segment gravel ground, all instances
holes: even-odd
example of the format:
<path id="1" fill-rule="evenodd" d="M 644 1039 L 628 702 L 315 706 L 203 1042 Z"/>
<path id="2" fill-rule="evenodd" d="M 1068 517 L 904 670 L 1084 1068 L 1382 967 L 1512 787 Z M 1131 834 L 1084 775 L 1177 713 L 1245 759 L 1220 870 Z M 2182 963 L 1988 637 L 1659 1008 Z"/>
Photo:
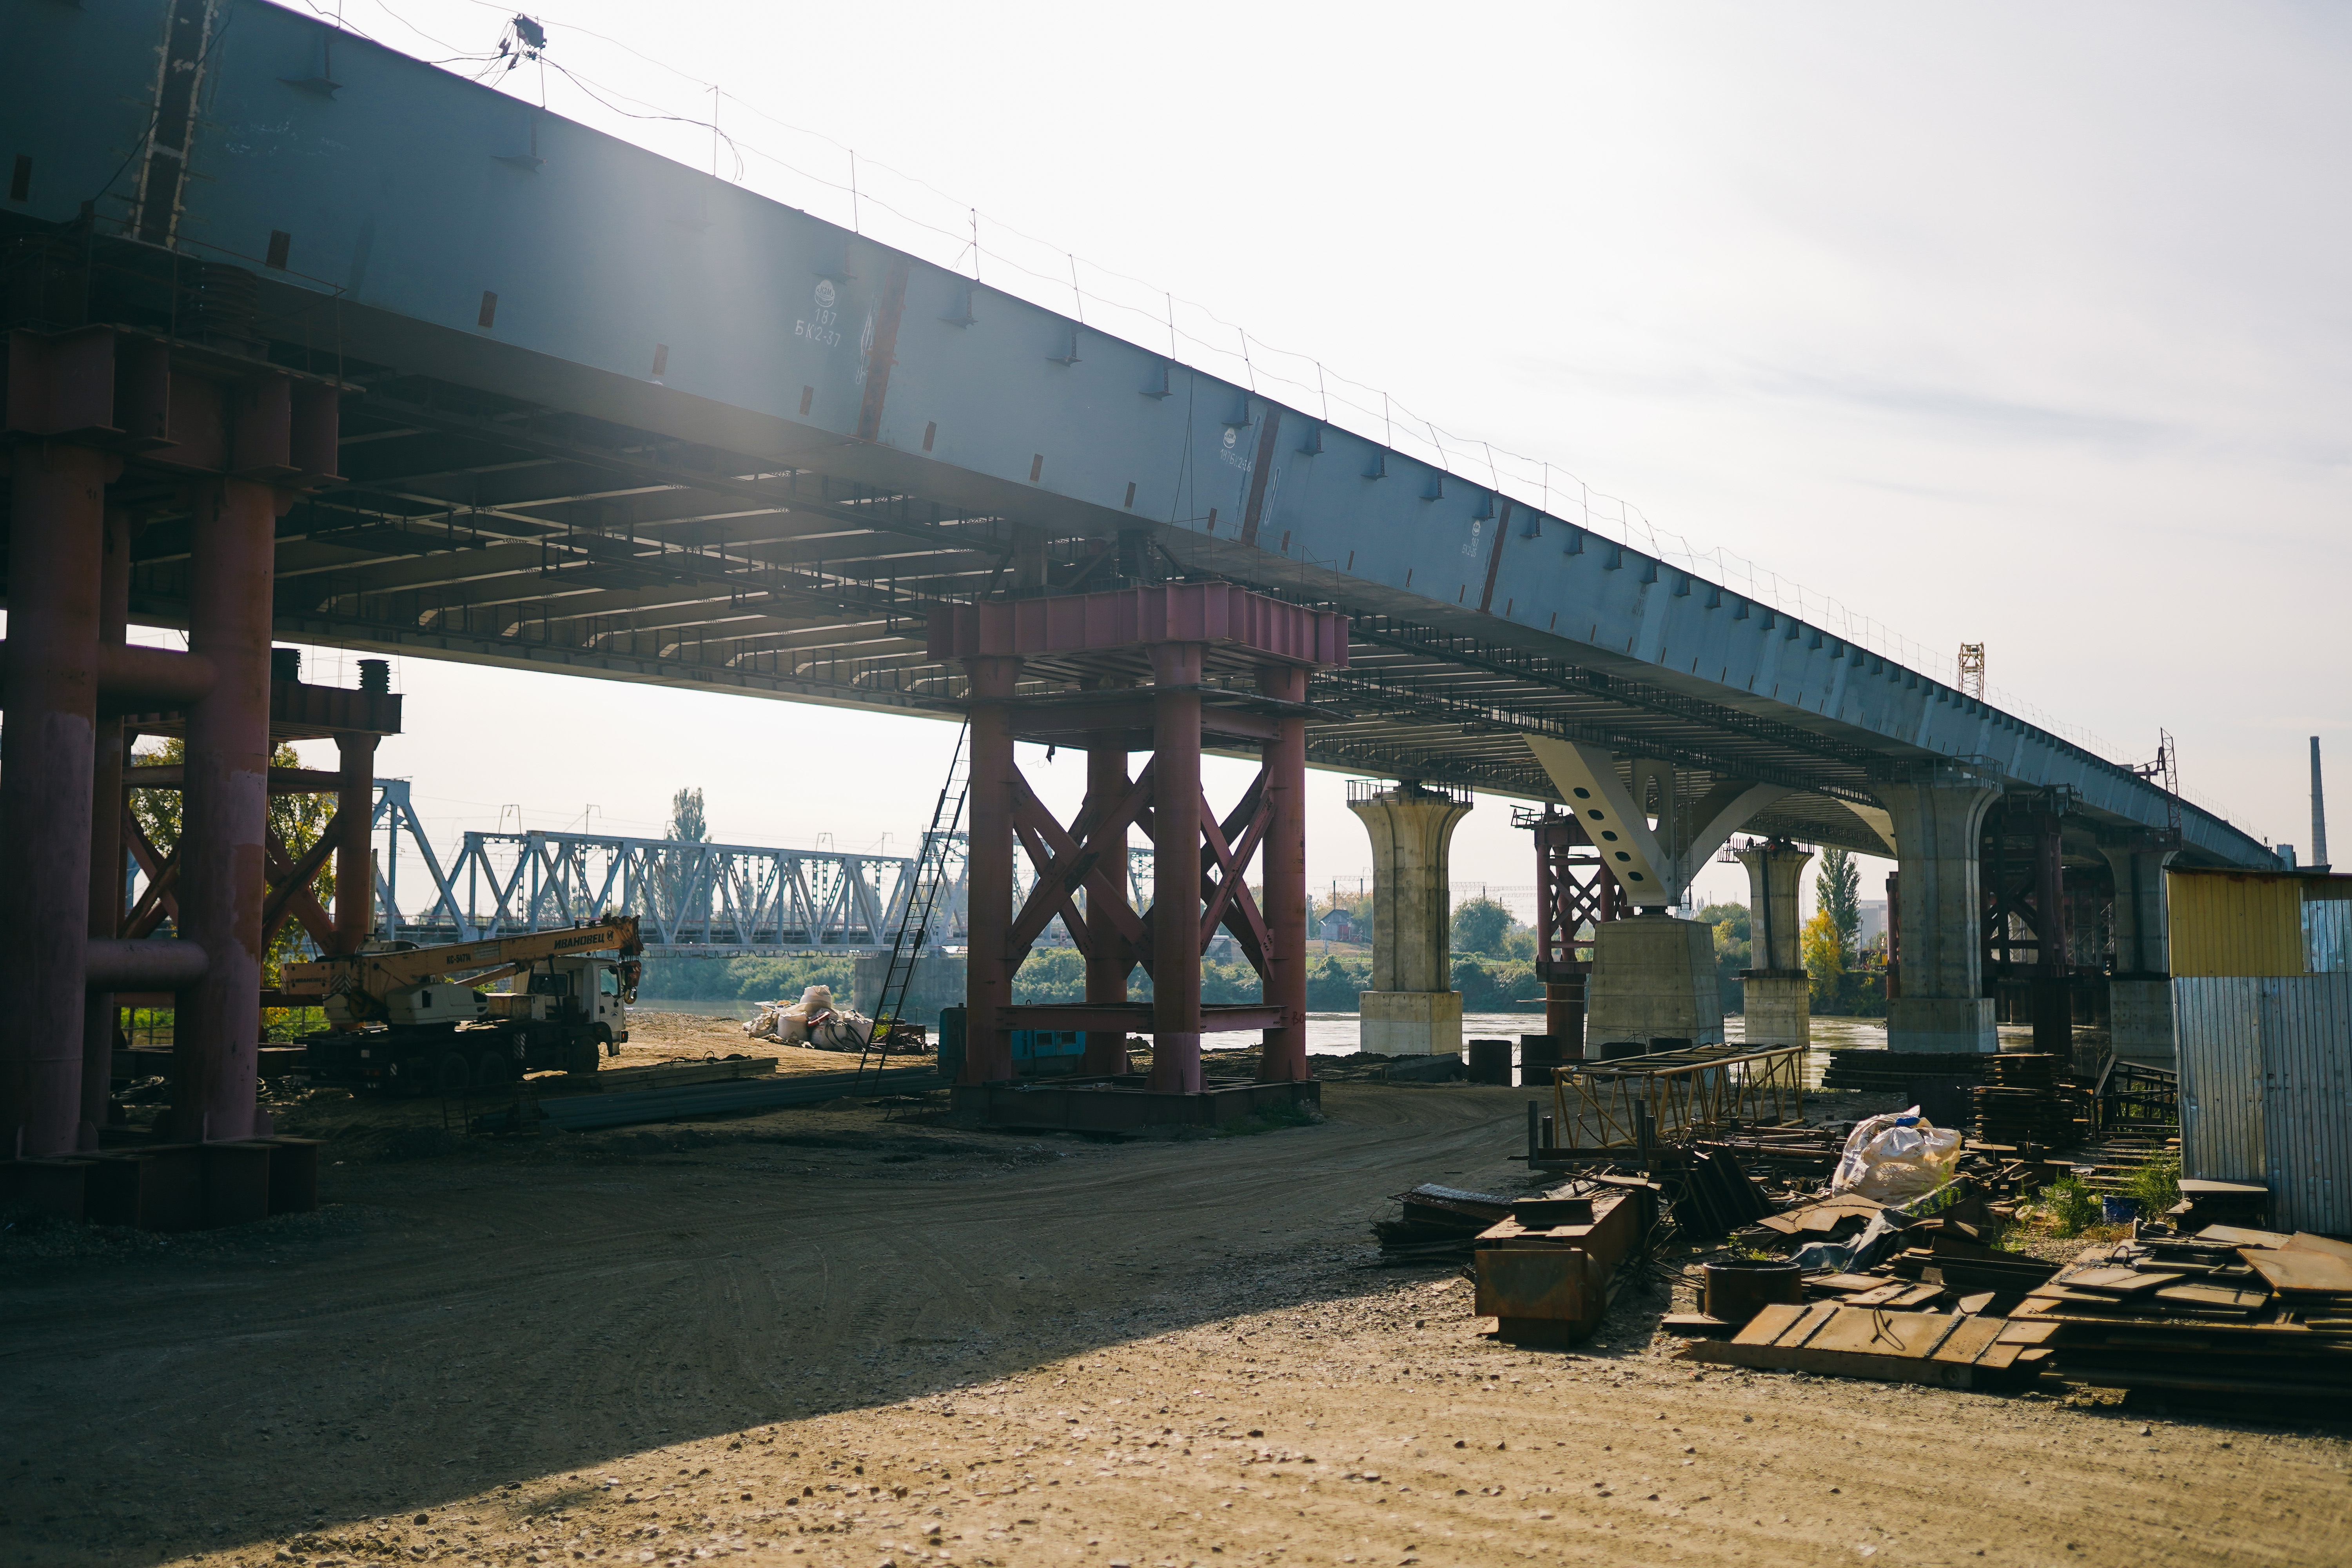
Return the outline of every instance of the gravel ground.
<path id="1" fill-rule="evenodd" d="M 2163 1418 L 2064 1391 L 2001 1396 L 1692 1366 L 1653 1332 L 1665 1293 L 1631 1288 L 1595 1340 L 1574 1353 L 1521 1352 L 1486 1339 L 1463 1283 L 1444 1270 L 1375 1268 L 1364 1226 L 1415 1180 L 1517 1192 L 1521 1090 L 1332 1084 L 1324 1123 L 1248 1137 L 1106 1142 L 968 1132 L 845 1102 L 723 1121 L 405 1154 L 357 1142 L 331 1148 L 321 1215 L 150 1246 L 71 1227 L 0 1239 L 0 1563 L 680 1563 L 722 1558 L 818 1568 L 973 1564 L 1674 1563 L 2317 1563 L 2352 1562 L 2342 1434 Z"/>

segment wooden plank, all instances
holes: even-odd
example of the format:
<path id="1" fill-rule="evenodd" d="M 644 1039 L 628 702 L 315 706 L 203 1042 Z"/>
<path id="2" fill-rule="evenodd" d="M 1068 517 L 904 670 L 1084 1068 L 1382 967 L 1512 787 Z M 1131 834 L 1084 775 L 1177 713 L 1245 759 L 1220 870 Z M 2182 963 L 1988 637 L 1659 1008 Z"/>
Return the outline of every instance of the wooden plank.
<path id="1" fill-rule="evenodd" d="M 2324 1251 L 2248 1249 L 2244 1254 L 2247 1261 L 2274 1291 L 2298 1294 L 2352 1295 L 2352 1258 Z"/>
<path id="2" fill-rule="evenodd" d="M 778 1058 L 748 1058 L 713 1062 L 696 1061 L 599 1072 L 593 1075 L 572 1075 L 587 1079 L 577 1087 L 593 1092 L 607 1093 L 733 1080 L 740 1079 L 765 1076 L 776 1068 Z M 573 1087 L 565 1080 L 549 1079 L 546 1088 Z"/>

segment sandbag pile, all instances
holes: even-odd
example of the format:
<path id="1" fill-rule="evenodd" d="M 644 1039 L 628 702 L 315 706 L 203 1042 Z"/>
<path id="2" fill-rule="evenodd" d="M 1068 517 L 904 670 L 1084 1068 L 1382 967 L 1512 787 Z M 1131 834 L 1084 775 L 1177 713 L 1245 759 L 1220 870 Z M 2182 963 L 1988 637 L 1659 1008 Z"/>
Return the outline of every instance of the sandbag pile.
<path id="1" fill-rule="evenodd" d="M 829 987 L 821 984 L 807 987 L 798 1003 L 761 1002 L 759 1014 L 743 1025 L 746 1036 L 780 1044 L 837 1051 L 862 1051 L 869 1042 L 873 1028 L 872 1020 L 852 1009 L 835 1008 Z"/>

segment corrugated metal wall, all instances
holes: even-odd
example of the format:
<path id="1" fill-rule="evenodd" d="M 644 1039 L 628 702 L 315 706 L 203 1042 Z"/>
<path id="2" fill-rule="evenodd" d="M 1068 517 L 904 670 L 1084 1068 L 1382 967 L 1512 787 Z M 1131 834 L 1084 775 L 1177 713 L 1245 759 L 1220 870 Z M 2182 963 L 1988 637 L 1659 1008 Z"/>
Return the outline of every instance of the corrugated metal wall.
<path id="1" fill-rule="evenodd" d="M 2339 973 L 2262 981 L 2263 1132 L 2274 1224 L 2288 1228 L 2338 1236 L 2352 1235 L 2352 974 Z"/>
<path id="2" fill-rule="evenodd" d="M 2261 980 L 2235 977 L 2198 977 L 2173 981 L 2180 1102 L 2183 1176 L 2196 1179 L 2265 1184 L 2261 1054 Z"/>
<path id="3" fill-rule="evenodd" d="M 2302 905 L 2306 969 L 2313 973 L 2342 973 L 2352 968 L 2352 900 L 2308 900 Z"/>
<path id="4" fill-rule="evenodd" d="M 2175 977 L 2296 975 L 2305 973 L 2302 879 L 2291 875 L 2252 872 L 2185 872 L 2171 869 L 2167 873 L 2169 937 L 2169 971 Z"/>
<path id="5" fill-rule="evenodd" d="M 2352 973 L 2287 976 L 2194 977 L 2174 981 L 2181 1080 L 2183 1174 L 2193 1178 L 2260 1183 L 2271 1188 L 2274 1226 L 2336 1235 L 2352 1234 Z"/>

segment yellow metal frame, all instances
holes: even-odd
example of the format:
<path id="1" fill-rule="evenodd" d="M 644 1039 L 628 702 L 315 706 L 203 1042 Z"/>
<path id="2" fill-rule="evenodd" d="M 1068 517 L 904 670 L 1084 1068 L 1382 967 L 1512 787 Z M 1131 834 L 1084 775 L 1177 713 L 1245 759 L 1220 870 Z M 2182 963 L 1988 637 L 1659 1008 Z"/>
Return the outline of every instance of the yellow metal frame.
<path id="1" fill-rule="evenodd" d="M 1637 1150 L 1643 1146 L 1642 1110 L 1649 1112 L 1651 1142 L 1674 1142 L 1718 1134 L 1735 1121 L 1754 1127 L 1801 1119 L 1803 1108 L 1802 1045 L 1753 1049 L 1741 1046 L 1694 1047 L 1610 1061 L 1567 1064 L 1555 1069 L 1553 1089 L 1556 1137 L 1568 1147 Z"/>

